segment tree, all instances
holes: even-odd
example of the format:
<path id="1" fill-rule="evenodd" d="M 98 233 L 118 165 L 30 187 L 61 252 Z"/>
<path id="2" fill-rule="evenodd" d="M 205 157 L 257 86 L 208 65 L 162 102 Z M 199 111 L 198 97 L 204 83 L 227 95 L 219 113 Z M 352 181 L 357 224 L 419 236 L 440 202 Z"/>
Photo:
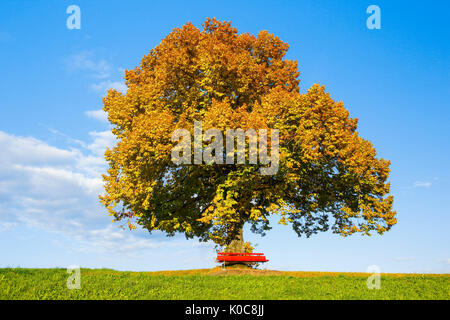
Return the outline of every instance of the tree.
<path id="1" fill-rule="evenodd" d="M 373 232 L 383 234 L 396 223 L 396 212 L 392 210 L 393 198 L 389 193 L 390 186 L 387 182 L 390 162 L 376 157 L 376 151 L 370 142 L 360 137 L 357 132 L 357 119 L 350 117 L 342 102 L 335 102 L 322 86 L 315 84 L 304 94 L 300 94 L 297 62 L 284 58 L 289 45 L 264 30 L 256 36 L 247 33 L 239 34 L 229 23 L 207 18 L 201 31 L 190 23 L 175 29 L 142 59 L 140 66 L 125 72 L 127 90 L 126 94 L 110 89 L 104 99 L 104 107 L 118 142 L 114 148 L 106 151 L 105 157 L 110 165 L 104 177 L 106 194 L 100 196 L 101 201 L 118 222 L 126 218 L 131 229 L 136 223 L 149 231 L 160 230 L 171 236 L 178 232 L 184 233 L 187 238 L 198 237 L 200 241 L 212 240 L 217 244 L 236 251 L 244 251 L 242 230 L 245 223 L 250 224 L 252 231 L 263 235 L 270 229 L 269 215 L 279 214 L 279 223 L 290 224 L 298 235 L 310 236 L 329 229 L 343 236 L 359 233 L 369 235 Z M 174 129 L 186 129 L 193 133 L 193 121 L 202 121 L 203 130 L 214 127 L 224 132 L 228 129 L 277 129 L 279 133 L 279 149 L 278 171 L 270 175 L 260 174 L 261 164 L 176 164 L 171 159 L 171 152 L 178 142 L 171 139 Z"/>

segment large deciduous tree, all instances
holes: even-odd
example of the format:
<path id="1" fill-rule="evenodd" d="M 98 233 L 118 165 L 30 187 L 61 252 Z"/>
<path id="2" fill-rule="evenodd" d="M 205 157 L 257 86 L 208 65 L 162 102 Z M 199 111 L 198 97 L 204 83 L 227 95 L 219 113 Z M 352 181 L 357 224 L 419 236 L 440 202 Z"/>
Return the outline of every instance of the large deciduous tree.
<path id="1" fill-rule="evenodd" d="M 201 30 L 189 23 L 180 28 L 176 28 L 142 59 L 140 66 L 125 72 L 127 90 L 126 95 L 111 89 L 104 99 L 104 106 L 118 144 L 104 154 L 110 166 L 104 176 L 106 193 L 99 198 L 116 220 L 127 219 L 131 228 L 136 223 L 149 231 L 160 230 L 172 235 L 180 231 L 188 238 L 198 237 L 202 241 L 212 240 L 217 244 L 235 251 L 243 251 L 242 230 L 244 223 L 250 224 L 253 232 L 263 234 L 270 229 L 269 215 L 279 214 L 279 223 L 291 225 L 297 234 L 309 236 L 331 228 L 332 232 L 345 236 L 357 233 L 370 235 L 374 231 L 382 235 L 396 223 L 395 213 L 392 209 L 393 198 L 389 193 L 388 175 L 390 162 L 376 157 L 376 151 L 370 142 L 360 137 L 357 132 L 357 119 L 350 117 L 342 102 L 335 102 L 321 85 L 314 85 L 304 94 L 300 94 L 297 62 L 284 58 L 289 45 L 265 30 L 256 35 L 240 34 L 229 23 L 207 18 Z M 203 130 L 216 128 L 224 132 L 228 129 L 279 129 L 279 158 L 278 171 L 271 175 L 260 174 L 260 164 L 175 164 L 170 157 L 176 143 L 170 137 L 176 129 L 186 129 L 193 133 L 193 121 L 202 121 Z"/>

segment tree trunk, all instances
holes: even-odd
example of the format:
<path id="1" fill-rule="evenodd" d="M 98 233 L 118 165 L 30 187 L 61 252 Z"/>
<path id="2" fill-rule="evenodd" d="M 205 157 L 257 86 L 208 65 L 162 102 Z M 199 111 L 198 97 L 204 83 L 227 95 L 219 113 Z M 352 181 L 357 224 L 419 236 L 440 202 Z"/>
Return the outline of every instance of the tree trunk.
<path id="1" fill-rule="evenodd" d="M 241 225 L 238 229 L 238 233 L 236 234 L 234 238 L 227 246 L 224 251 L 227 252 L 244 253 L 245 251 L 244 241 L 243 236 L 243 225 Z M 226 267 L 229 266 L 248 268 L 250 266 L 246 263 L 242 262 L 225 262 L 224 264 Z"/>
<path id="2" fill-rule="evenodd" d="M 226 246 L 225 252 L 245 252 L 244 249 L 243 230 L 243 225 L 238 228 L 239 232 L 236 234 L 234 238 L 227 247 Z"/>

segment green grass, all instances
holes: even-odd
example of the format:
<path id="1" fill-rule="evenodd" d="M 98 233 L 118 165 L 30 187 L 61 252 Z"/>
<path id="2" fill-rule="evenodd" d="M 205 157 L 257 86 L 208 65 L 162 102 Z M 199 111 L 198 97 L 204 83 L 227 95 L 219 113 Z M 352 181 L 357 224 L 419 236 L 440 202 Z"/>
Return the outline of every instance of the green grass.
<path id="1" fill-rule="evenodd" d="M 233 270 L 226 272 L 216 269 L 158 272 L 122 272 L 105 269 L 81 269 L 81 289 L 69 290 L 66 285 L 68 275 L 65 269 L 34 269 L 6 268 L 0 270 L 0 299 L 197 299 L 201 300 L 218 299 L 340 299 L 449 299 L 450 275 L 383 274 L 381 278 L 381 289 L 369 290 L 366 285 L 368 274 L 307 272 L 245 271 Z"/>

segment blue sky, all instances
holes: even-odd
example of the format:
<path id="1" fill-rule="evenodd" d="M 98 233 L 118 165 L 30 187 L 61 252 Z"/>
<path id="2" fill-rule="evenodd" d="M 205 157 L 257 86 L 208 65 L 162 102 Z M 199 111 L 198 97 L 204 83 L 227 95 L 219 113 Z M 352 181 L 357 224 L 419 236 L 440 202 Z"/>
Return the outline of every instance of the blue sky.
<path id="1" fill-rule="evenodd" d="M 365 271 L 369 265 L 378 265 L 382 272 L 450 272 L 449 198 L 450 190 L 449 150 L 450 96 L 450 29 L 447 24 L 450 7 L 447 1 L 222 1 L 61 1 L 1 1 L 0 6 L 0 67 L 3 75 L 0 80 L 0 267 L 66 267 L 73 265 L 96 268 L 105 267 L 123 270 L 153 270 L 207 268 L 215 266 L 213 246 L 179 236 L 170 239 L 159 233 L 149 234 L 141 230 L 121 230 L 98 203 L 97 196 L 102 190 L 101 174 L 105 169 L 103 150 L 114 143 L 100 107 L 107 88 L 114 87 L 124 91 L 123 70 L 132 68 L 175 27 L 179 27 L 189 21 L 198 27 L 208 16 L 229 21 L 241 32 L 257 33 L 264 28 L 290 44 L 288 58 L 299 60 L 301 91 L 305 92 L 314 82 L 324 84 L 334 99 L 343 101 L 353 117 L 359 117 L 359 134 L 374 143 L 379 156 L 392 161 L 390 179 L 399 223 L 383 236 L 364 237 L 357 235 L 345 238 L 327 232 L 310 238 L 298 238 L 290 226 L 277 225 L 263 238 L 246 230 L 245 238 L 257 244 L 257 250 L 264 252 L 270 261 L 266 268 L 284 270 Z M 67 8 L 72 3 L 81 8 L 81 30 L 70 30 L 66 28 Z M 368 30 L 366 8 L 373 3 L 381 8 L 381 30 Z"/>

